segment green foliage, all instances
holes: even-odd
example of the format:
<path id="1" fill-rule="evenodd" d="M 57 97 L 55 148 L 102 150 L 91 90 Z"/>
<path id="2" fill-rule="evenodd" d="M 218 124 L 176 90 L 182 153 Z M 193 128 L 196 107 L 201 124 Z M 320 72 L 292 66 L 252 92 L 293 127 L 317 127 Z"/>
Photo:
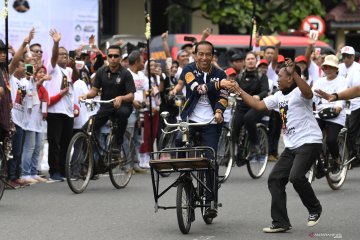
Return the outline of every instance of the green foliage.
<path id="1" fill-rule="evenodd" d="M 299 1 L 293 0 L 269 0 L 267 1 L 256 1 L 256 17 L 258 21 L 258 25 L 264 26 L 266 30 L 265 33 L 282 32 L 291 29 L 299 29 L 301 22 L 306 16 L 312 15 L 325 16 L 325 11 L 321 4 L 320 0 L 303 0 Z M 251 26 L 251 22 L 253 9 L 253 0 L 190 0 L 192 6 L 200 2 L 200 5 L 205 17 L 211 20 L 215 24 L 232 26 L 234 28 L 241 34 L 249 33 L 249 27 Z"/>

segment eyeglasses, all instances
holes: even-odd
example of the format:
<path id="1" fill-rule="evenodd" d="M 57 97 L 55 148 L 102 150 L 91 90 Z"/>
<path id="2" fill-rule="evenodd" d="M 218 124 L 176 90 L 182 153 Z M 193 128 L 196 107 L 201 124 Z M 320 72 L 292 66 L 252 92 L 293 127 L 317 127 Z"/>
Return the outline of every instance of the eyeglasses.
<path id="1" fill-rule="evenodd" d="M 121 56 L 117 54 L 108 54 L 108 57 L 109 59 L 114 58 L 118 58 Z"/>

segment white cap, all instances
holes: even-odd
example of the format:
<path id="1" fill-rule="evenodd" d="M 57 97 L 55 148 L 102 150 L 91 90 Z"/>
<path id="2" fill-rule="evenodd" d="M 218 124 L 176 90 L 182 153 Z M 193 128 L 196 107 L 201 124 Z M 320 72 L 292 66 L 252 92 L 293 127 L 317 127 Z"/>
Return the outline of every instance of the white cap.
<path id="1" fill-rule="evenodd" d="M 354 55 L 355 53 L 355 51 L 353 47 L 349 46 L 344 46 L 341 50 L 341 54 L 347 54 Z"/>
<path id="2" fill-rule="evenodd" d="M 122 56 L 122 58 L 124 61 L 127 57 L 128 59 L 128 54 L 126 53 L 125 52 Z"/>

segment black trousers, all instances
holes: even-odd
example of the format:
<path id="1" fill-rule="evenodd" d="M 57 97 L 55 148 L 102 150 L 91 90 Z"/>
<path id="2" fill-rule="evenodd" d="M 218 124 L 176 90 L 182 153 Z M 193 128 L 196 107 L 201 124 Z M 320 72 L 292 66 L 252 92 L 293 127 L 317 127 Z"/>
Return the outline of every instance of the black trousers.
<path id="1" fill-rule="evenodd" d="M 305 175 L 309 170 L 319 155 L 323 144 L 305 144 L 293 150 L 285 148 L 278 161 L 273 168 L 269 176 L 268 183 L 268 187 L 272 197 L 271 208 L 271 212 L 272 222 L 274 226 L 287 227 L 291 226 L 290 221 L 288 217 L 286 203 L 286 194 L 285 187 L 289 180 L 298 194 L 303 204 L 307 209 L 309 213 L 318 213 L 322 211 L 322 207 Z"/>
<path id="2" fill-rule="evenodd" d="M 132 107 L 124 104 L 122 104 L 119 109 L 115 109 L 115 108 L 111 106 L 107 106 L 105 107 L 101 106 L 99 110 L 95 116 L 94 125 L 94 129 L 97 130 L 101 128 L 110 118 L 116 121 L 118 125 L 117 130 L 115 133 L 116 142 L 118 146 L 121 146 L 123 141 L 123 137 L 127 127 L 128 119 L 133 110 Z M 87 123 L 86 123 L 82 129 L 86 129 L 87 125 Z"/>
<path id="3" fill-rule="evenodd" d="M 241 104 L 238 104 L 235 111 L 232 122 L 232 131 L 233 141 L 238 142 L 239 136 L 240 131 L 242 126 L 245 124 L 245 127 L 248 132 L 248 134 L 249 140 L 251 144 L 256 145 L 257 141 L 257 131 L 256 124 L 261 121 L 261 120 L 264 116 L 264 112 L 257 111 Z"/>
<path id="4" fill-rule="evenodd" d="M 351 115 L 348 116 L 348 139 L 349 143 L 348 145 L 351 156 L 355 156 L 356 154 L 357 147 L 360 146 L 360 108 L 351 112 Z"/>
<path id="5" fill-rule="evenodd" d="M 272 111 L 270 115 L 269 126 L 268 138 L 269 140 L 269 155 L 279 156 L 278 155 L 278 148 L 279 140 L 281 132 L 281 126 L 282 124 L 279 112 L 275 111 Z"/>
<path id="6" fill-rule="evenodd" d="M 340 130 L 344 127 L 339 124 L 327 121 L 321 119 L 317 119 L 318 124 L 321 129 L 326 131 L 326 135 L 327 135 L 326 139 L 326 143 L 329 151 L 333 159 L 335 159 L 339 157 L 339 147 L 337 141 L 338 135 L 340 131 Z"/>
<path id="7" fill-rule="evenodd" d="M 65 166 L 67 149 L 70 142 L 73 134 L 73 130 L 74 118 L 68 116 L 64 114 L 56 113 L 48 113 L 47 118 L 47 124 L 48 122 L 47 130 L 47 134 L 49 146 L 49 154 L 48 158 L 49 170 L 49 174 L 51 175 L 55 173 L 59 173 L 65 177 Z"/>

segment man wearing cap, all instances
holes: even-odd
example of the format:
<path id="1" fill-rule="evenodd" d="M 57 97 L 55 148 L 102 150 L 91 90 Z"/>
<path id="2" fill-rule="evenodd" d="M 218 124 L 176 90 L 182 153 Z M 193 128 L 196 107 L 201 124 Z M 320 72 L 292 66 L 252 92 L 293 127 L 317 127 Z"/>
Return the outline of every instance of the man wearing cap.
<path id="1" fill-rule="evenodd" d="M 348 88 L 360 85 L 360 64 L 354 61 L 355 55 L 355 51 L 353 47 L 349 46 L 344 46 L 341 50 L 341 52 L 343 63 L 339 64 L 339 76 L 345 76 L 347 83 Z M 348 117 L 348 129 L 349 149 L 351 156 L 356 156 L 356 150 L 360 144 L 360 120 L 359 122 L 360 116 L 360 97 L 355 97 L 357 98 L 351 99 L 351 106 L 350 104 L 351 113 Z"/>
<path id="2" fill-rule="evenodd" d="M 125 53 L 122 55 L 122 58 L 121 63 L 122 67 L 127 68 L 125 69 L 129 68 L 129 62 L 128 55 L 129 54 Z"/>
<path id="3" fill-rule="evenodd" d="M 242 53 L 236 53 L 232 55 L 230 59 L 231 62 L 230 67 L 234 69 L 235 69 L 236 73 L 236 78 L 240 78 L 242 72 L 244 67 L 244 57 Z"/>

